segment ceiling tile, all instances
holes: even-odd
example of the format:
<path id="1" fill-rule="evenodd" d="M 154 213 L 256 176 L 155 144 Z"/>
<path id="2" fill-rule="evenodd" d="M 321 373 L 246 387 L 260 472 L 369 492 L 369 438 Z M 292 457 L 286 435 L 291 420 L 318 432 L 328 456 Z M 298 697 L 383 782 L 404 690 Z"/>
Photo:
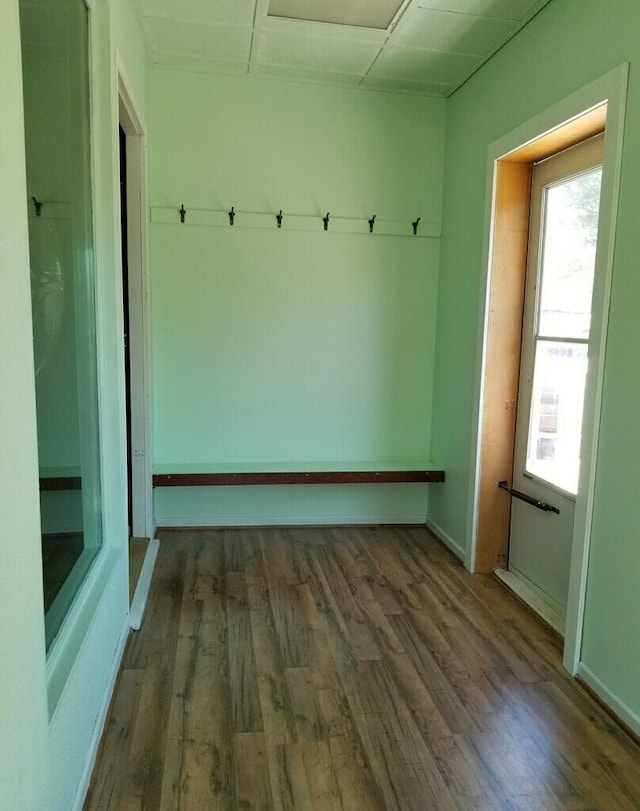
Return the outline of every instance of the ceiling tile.
<path id="1" fill-rule="evenodd" d="M 395 30 L 394 44 L 437 51 L 483 56 L 494 52 L 517 29 L 517 24 L 512 21 L 474 16 L 460 13 L 415 8 L 408 12 Z"/>
<path id="2" fill-rule="evenodd" d="M 535 0 L 418 0 L 418 6 L 422 8 L 456 12 L 486 17 L 492 17 L 510 20 L 519 21 L 545 3 Z"/>
<path id="3" fill-rule="evenodd" d="M 281 17 L 351 26 L 356 26 L 380 29 L 387 29 L 399 10 L 404 0 L 351 0 L 347 2 L 343 0 L 270 0 L 269 9 L 269 16 Z"/>
<path id="4" fill-rule="evenodd" d="M 418 49 L 389 46 L 385 49 L 367 75 L 373 78 L 394 79 L 398 80 L 450 85 L 455 88 L 482 63 L 482 59 L 478 57 L 456 54 L 443 53 Z"/>
<path id="5" fill-rule="evenodd" d="M 187 22 L 194 22 L 215 25 L 221 24 L 228 25 L 253 25 L 256 0 L 179 0 L 139 0 L 143 16 L 164 18 Z"/>
<path id="6" fill-rule="evenodd" d="M 295 35 L 263 28 L 259 37 L 256 60 L 258 65 L 278 65 L 306 69 L 323 70 L 335 73 L 350 73 L 364 75 L 379 52 L 380 46 L 376 43 L 341 37 L 306 35 L 299 29 L 301 33 Z"/>
<path id="7" fill-rule="evenodd" d="M 260 31 L 267 31 L 298 38 L 307 37 L 323 38 L 327 41 L 333 40 L 347 43 L 362 42 L 378 43 L 381 47 L 388 39 L 388 32 L 379 30 L 348 26 L 335 25 L 319 22 L 309 22 L 279 18 L 267 17 L 260 27 Z"/>
<path id="8" fill-rule="evenodd" d="M 150 40 L 154 57 L 166 54 L 182 54 L 188 57 L 201 57 L 212 59 L 248 60 L 252 33 L 251 29 L 239 26 L 213 26 L 154 18 L 144 18 L 144 26 Z"/>
<path id="9" fill-rule="evenodd" d="M 225 74 L 250 74 L 265 76 L 429 95 L 449 95 L 550 0 L 402 0 L 349 0 L 349 11 L 345 0 L 131 0 L 142 10 L 146 36 L 155 66 Z M 356 15 L 379 9 L 378 3 L 391 2 L 401 9 L 397 24 L 387 30 L 326 22 L 314 22 L 269 15 L 269 5 L 274 14 L 297 14 L 327 20 L 343 13 L 346 23 L 364 22 Z M 296 2 L 303 9 L 297 13 L 290 4 Z M 22 0 L 27 3 L 45 3 L 49 0 Z"/>

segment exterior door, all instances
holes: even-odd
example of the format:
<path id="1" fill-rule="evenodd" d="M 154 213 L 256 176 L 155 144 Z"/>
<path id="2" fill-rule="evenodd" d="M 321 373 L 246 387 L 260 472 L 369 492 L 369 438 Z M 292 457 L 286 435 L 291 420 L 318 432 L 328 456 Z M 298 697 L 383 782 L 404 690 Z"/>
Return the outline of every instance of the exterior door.
<path id="1" fill-rule="evenodd" d="M 599 136 L 535 165 L 533 175 L 529 248 L 513 478 L 513 488 L 508 569 L 525 581 L 535 592 L 564 617 L 566 611 L 575 506 L 579 474 L 582 420 L 588 353 L 602 166 L 603 136 Z M 535 504 L 520 497 L 528 496 Z"/>

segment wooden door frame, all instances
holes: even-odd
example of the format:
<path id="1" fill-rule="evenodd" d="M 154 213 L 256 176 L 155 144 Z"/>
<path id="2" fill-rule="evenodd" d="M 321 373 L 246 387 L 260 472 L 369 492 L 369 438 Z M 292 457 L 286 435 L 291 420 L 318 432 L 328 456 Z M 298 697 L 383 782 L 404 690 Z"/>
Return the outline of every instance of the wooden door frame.
<path id="1" fill-rule="evenodd" d="M 147 173 L 147 130 L 138 105 L 132 95 L 126 72 L 118 53 L 116 57 L 117 69 L 118 118 L 126 137 L 128 266 L 130 331 L 129 340 L 131 371 L 130 376 L 131 398 L 131 438 L 132 490 L 132 536 L 153 538 L 155 530 L 152 508 L 150 364 L 151 347 L 150 342 L 149 305 Z"/>
<path id="2" fill-rule="evenodd" d="M 481 350 L 477 361 L 473 434 L 474 457 L 471 478 L 466 565 L 471 571 L 490 570 L 503 566 L 508 542 L 509 499 L 498 501 L 496 472 L 500 478 L 510 478 L 513 452 L 508 460 L 509 472 L 502 476 L 508 454 L 504 452 L 499 464 L 488 464 L 486 452 L 492 429 L 486 419 L 494 419 L 497 431 L 515 423 L 515 413 L 511 417 L 503 404 L 517 396 L 517 373 L 507 374 L 501 388 L 490 375 L 504 360 L 505 340 L 514 344 L 513 331 L 498 341 L 497 350 L 494 314 L 501 281 L 513 273 L 513 259 L 524 284 L 527 251 L 523 249 L 524 222 L 528 236 L 528 203 L 512 226 L 517 237 L 515 246 L 505 239 L 508 249 L 501 249 L 500 216 L 508 218 L 509 210 L 501 212 L 498 202 L 499 181 L 505 181 L 504 171 L 518 176 L 519 195 L 530 196 L 530 164 L 572 144 L 566 133 L 573 133 L 574 144 L 588 136 L 581 125 L 586 114 L 606 104 L 606 134 L 592 319 L 589 369 L 586 386 L 583 425 L 582 461 L 574 527 L 563 664 L 574 675 L 578 670 L 584 613 L 587 570 L 593 505 L 605 351 L 620 179 L 628 67 L 625 63 L 567 97 L 492 143 L 488 152 L 485 240 L 483 254 L 486 258 L 481 297 L 478 344 Z M 512 168 L 514 163 L 529 166 L 528 170 Z M 494 527 L 488 517 L 497 509 Z M 511 290 L 511 307 L 519 297 Z M 497 417 L 500 408 L 507 414 Z"/>

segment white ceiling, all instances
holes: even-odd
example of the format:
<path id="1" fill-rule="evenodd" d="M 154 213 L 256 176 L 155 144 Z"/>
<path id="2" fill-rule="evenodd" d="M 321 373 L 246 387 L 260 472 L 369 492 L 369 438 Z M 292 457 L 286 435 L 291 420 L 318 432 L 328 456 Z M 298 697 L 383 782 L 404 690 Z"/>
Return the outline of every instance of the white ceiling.
<path id="1" fill-rule="evenodd" d="M 346 0 L 288 0 L 269 0 L 268 15 L 275 17 L 330 23 L 380 29 L 386 29 L 390 26 L 405 0 Z"/>
<path id="2" fill-rule="evenodd" d="M 214 74 L 251 75 L 270 78 L 289 78 L 307 81 L 439 96 L 448 96 L 540 10 L 550 0 L 404 0 L 386 29 L 299 20 L 269 15 L 269 0 L 138 0 L 154 65 L 158 67 L 192 70 Z M 308 17 L 317 19 L 326 9 L 326 0 L 303 0 L 296 5 L 308 8 Z M 293 6 L 290 1 L 274 0 L 274 13 Z M 350 0 L 362 8 L 362 0 Z"/>

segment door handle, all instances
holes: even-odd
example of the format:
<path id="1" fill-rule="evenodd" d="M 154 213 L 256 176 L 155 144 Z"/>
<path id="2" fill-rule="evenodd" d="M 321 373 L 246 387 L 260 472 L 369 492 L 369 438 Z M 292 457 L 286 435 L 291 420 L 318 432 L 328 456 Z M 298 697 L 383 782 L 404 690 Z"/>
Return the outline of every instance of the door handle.
<path id="1" fill-rule="evenodd" d="M 510 488 L 507 481 L 506 480 L 498 482 L 498 487 L 504 490 L 512 496 L 529 504 L 545 512 L 552 512 L 556 514 L 560 514 L 560 510 L 556 507 L 547 503 L 543 502 L 517 490 Z"/>

